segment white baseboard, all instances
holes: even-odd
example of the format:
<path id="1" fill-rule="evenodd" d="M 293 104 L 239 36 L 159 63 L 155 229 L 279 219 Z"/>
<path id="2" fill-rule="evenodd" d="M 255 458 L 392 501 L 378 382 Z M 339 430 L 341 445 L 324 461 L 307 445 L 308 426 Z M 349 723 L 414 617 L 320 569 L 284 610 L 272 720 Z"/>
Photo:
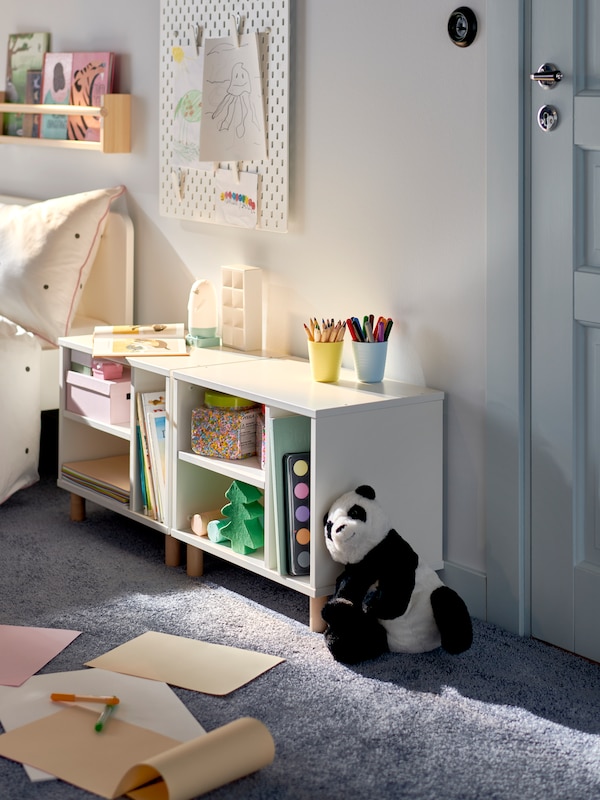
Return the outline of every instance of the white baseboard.
<path id="1" fill-rule="evenodd" d="M 472 616 L 485 621 L 487 617 L 486 592 L 486 574 L 449 562 L 444 562 L 444 568 L 438 573 L 443 582 L 458 593 L 465 602 Z"/>

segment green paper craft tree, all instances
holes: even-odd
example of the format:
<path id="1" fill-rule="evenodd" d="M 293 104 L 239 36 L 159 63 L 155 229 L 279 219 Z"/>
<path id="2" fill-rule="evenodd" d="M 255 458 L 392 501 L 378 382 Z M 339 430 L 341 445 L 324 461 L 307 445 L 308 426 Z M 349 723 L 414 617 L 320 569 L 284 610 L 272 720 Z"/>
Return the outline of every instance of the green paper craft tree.
<path id="1" fill-rule="evenodd" d="M 239 481 L 233 481 L 225 495 L 231 501 L 221 509 L 225 519 L 211 522 L 209 528 L 213 525 L 213 535 L 209 537 L 214 541 L 220 541 L 229 540 L 233 551 L 240 554 L 246 554 L 264 546 L 264 510 L 262 505 L 259 501 L 262 497 L 261 491 L 257 488 Z M 219 531 L 214 531 L 215 526 Z"/>

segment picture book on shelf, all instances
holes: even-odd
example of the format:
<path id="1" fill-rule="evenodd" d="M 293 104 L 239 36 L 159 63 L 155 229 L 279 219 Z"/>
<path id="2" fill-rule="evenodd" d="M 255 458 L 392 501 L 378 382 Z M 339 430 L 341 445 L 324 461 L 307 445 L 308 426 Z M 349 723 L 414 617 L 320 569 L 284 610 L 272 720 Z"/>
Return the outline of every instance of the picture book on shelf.
<path id="1" fill-rule="evenodd" d="M 141 396 L 151 465 L 151 478 L 153 482 L 159 521 L 165 521 L 166 485 L 166 449 L 165 445 L 166 435 L 166 397 L 164 392 L 143 392 Z"/>
<path id="2" fill-rule="evenodd" d="M 72 74 L 73 54 L 64 52 L 57 53 L 53 52 L 47 52 L 44 58 L 42 74 L 42 100 L 44 104 L 53 105 L 69 105 L 70 89 Z M 67 115 L 43 114 L 39 133 L 42 138 L 63 140 L 67 138 Z"/>
<path id="3" fill-rule="evenodd" d="M 165 449 L 166 427 L 166 401 L 165 392 L 138 392 L 136 396 L 137 412 L 136 423 L 139 441 L 140 463 L 140 480 L 145 514 L 161 522 L 165 521 L 166 487 L 166 456 Z"/>
<path id="4" fill-rule="evenodd" d="M 149 447 L 147 429 L 142 400 L 142 395 L 139 391 L 135 396 L 136 400 L 136 428 L 139 445 L 139 476 L 144 510 L 144 514 L 154 519 L 158 520 L 158 506 L 154 488 L 154 481 L 152 475 L 152 466 Z"/>
<path id="5" fill-rule="evenodd" d="M 70 104 L 76 106 L 101 106 L 104 95 L 112 92 L 114 79 L 114 52 L 73 52 L 72 75 L 70 87 Z M 71 140 L 90 141 L 100 141 L 100 115 L 87 115 L 78 116 L 70 115 L 68 119 L 67 139 Z"/>
<path id="6" fill-rule="evenodd" d="M 25 103 L 29 104 L 37 104 L 41 103 L 41 86 L 42 70 L 27 70 Z M 23 121 L 22 128 L 24 137 L 35 138 L 39 137 L 39 133 L 41 121 L 41 114 L 23 114 Z"/>
<path id="7" fill-rule="evenodd" d="M 5 98 L 6 102 L 23 103 L 27 102 L 27 74 L 29 70 L 42 70 L 44 57 L 50 46 L 50 34 L 46 32 L 10 34 L 8 38 L 7 54 Z M 23 114 L 7 113 L 4 117 L 3 131 L 5 135 L 23 136 Z"/>
<path id="8" fill-rule="evenodd" d="M 183 323 L 170 323 L 166 324 L 105 326 L 95 326 L 93 340 L 93 356 L 105 357 L 144 356 L 159 356 L 188 355 L 185 332 Z"/>

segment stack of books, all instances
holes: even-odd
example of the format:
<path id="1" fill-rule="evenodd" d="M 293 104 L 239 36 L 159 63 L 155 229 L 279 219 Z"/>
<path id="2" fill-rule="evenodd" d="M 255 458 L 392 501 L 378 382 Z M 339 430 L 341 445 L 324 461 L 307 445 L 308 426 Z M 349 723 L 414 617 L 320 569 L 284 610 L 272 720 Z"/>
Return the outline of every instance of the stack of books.
<path id="1" fill-rule="evenodd" d="M 122 504 L 128 504 L 130 499 L 129 455 L 121 455 L 89 460 L 64 463 L 61 468 L 62 476 L 82 487 L 89 489 L 111 498 Z"/>
<path id="2" fill-rule="evenodd" d="M 164 522 L 166 518 L 166 404 L 164 392 L 144 392 L 136 394 L 136 422 L 140 471 L 140 482 L 145 514 L 160 522 Z"/>

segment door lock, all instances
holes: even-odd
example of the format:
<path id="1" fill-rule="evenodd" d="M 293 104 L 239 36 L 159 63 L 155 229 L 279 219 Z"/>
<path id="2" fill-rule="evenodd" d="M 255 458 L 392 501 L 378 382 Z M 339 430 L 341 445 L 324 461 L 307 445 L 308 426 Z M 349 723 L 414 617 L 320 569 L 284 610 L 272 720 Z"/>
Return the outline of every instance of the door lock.
<path id="1" fill-rule="evenodd" d="M 539 109 L 537 117 L 539 127 L 545 132 L 550 132 L 554 130 L 558 123 L 559 117 L 557 109 L 551 105 L 544 105 Z"/>
<path id="2" fill-rule="evenodd" d="M 530 79 L 537 82 L 540 87 L 544 89 L 551 89 L 555 88 L 556 84 L 560 82 L 564 76 L 562 72 L 557 68 L 555 64 L 547 62 L 540 66 L 537 72 L 530 74 Z"/>

